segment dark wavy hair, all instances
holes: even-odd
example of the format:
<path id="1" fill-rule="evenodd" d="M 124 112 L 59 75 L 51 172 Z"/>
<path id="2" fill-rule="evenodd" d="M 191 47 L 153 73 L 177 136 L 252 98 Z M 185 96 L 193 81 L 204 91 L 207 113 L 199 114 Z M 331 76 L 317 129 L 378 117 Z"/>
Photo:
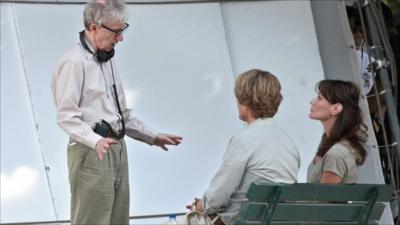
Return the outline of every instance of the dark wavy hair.
<path id="1" fill-rule="evenodd" d="M 332 104 L 340 103 L 343 106 L 343 110 L 339 114 L 328 137 L 324 132 L 317 154 L 318 156 L 323 157 L 330 148 L 336 143 L 345 140 L 349 142 L 351 146 L 356 150 L 360 157 L 357 157 L 356 163 L 360 165 L 364 163 L 367 154 L 363 145 L 367 140 L 368 137 L 367 132 L 367 127 L 363 122 L 362 112 L 359 106 L 360 90 L 356 85 L 350 82 L 339 80 L 323 80 L 316 84 L 316 91 L 318 92 Z"/>

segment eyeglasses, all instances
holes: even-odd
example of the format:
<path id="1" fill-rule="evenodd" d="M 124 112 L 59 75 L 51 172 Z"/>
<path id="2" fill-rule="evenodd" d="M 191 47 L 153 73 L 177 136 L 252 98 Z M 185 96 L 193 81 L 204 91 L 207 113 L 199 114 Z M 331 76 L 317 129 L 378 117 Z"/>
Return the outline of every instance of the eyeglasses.
<path id="1" fill-rule="evenodd" d="M 118 35 L 125 31 L 129 26 L 129 24 L 128 23 L 124 23 L 123 27 L 117 30 L 113 29 L 112 29 L 108 27 L 103 24 L 101 24 L 101 28 L 102 27 L 112 32 L 116 35 Z"/>

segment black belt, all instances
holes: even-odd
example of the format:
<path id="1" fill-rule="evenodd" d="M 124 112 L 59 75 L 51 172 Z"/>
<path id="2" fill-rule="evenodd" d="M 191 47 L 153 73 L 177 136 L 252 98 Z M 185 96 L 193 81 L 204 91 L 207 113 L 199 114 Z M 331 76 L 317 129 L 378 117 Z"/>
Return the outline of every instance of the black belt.
<path id="1" fill-rule="evenodd" d="M 124 137 L 122 134 L 123 133 L 122 130 L 118 130 L 117 132 L 113 131 L 108 132 L 106 136 L 106 137 L 110 138 L 121 139 Z"/>
<path id="2" fill-rule="evenodd" d="M 125 134 L 124 130 L 114 131 L 109 123 L 104 120 L 99 121 L 101 122 L 96 123 L 95 128 L 93 129 L 95 133 L 99 134 L 101 136 L 107 138 L 105 137 L 112 138 L 121 139 L 123 138 Z"/>

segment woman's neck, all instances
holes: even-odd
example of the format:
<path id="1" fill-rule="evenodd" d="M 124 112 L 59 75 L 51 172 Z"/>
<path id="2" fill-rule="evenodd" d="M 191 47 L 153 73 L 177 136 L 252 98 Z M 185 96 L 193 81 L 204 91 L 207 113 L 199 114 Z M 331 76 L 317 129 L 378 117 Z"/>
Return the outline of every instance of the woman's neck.
<path id="1" fill-rule="evenodd" d="M 335 120 L 332 116 L 331 118 L 325 121 L 322 121 L 322 122 L 324 129 L 325 134 L 329 137 L 333 128 L 335 121 Z"/>

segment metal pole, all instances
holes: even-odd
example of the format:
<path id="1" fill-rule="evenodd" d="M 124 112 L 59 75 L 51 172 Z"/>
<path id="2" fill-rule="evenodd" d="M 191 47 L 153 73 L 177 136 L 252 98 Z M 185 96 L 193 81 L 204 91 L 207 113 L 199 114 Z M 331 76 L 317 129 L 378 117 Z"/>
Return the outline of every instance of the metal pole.
<path id="1" fill-rule="evenodd" d="M 400 132 L 399 121 L 396 110 L 396 105 L 392 90 L 390 80 L 389 82 L 388 66 L 390 66 L 386 58 L 385 59 L 384 49 L 382 45 L 381 37 L 379 35 L 378 25 L 376 15 L 375 17 L 373 9 L 375 3 L 372 1 L 365 1 L 363 5 L 365 11 L 367 22 L 369 26 L 370 35 L 374 51 L 371 53 L 374 54 L 375 60 L 372 64 L 371 69 L 375 70 L 379 77 L 383 87 L 385 91 L 384 96 L 385 102 L 387 106 L 387 114 L 389 121 L 389 125 L 391 132 L 393 145 L 393 149 L 397 151 L 398 156 L 400 159 Z"/>
<path id="2" fill-rule="evenodd" d="M 391 65 L 397 63 L 394 61 L 390 62 L 385 57 L 385 48 L 381 46 L 384 46 L 389 49 L 390 47 L 384 39 L 386 37 L 381 37 L 382 33 L 382 26 L 384 26 L 380 18 L 382 18 L 381 11 L 377 10 L 376 3 L 380 4 L 380 1 L 366 0 L 361 4 L 364 8 L 369 29 L 369 33 L 374 51 L 370 53 L 373 53 L 376 60 L 369 66 L 379 77 L 383 87 L 384 97 L 387 108 L 387 113 L 392 140 L 392 150 L 394 154 L 389 154 L 388 157 L 395 156 L 397 151 L 397 159 L 400 159 L 400 132 L 399 121 L 396 110 L 397 104 L 393 95 L 395 92 L 392 91 L 391 85 L 389 78 L 388 69 Z M 400 186 L 399 179 L 393 184 L 397 189 Z M 399 199 L 399 195 L 395 190 L 395 197 L 398 205 Z M 396 224 L 400 225 L 400 220 L 398 220 Z M 385 143 L 385 145 L 389 145 L 389 143 Z M 395 180 L 394 176 L 391 180 Z M 393 168 L 398 170 L 400 168 Z M 398 174 L 399 170 L 395 173 Z M 393 176 L 393 170 L 391 175 Z"/>

